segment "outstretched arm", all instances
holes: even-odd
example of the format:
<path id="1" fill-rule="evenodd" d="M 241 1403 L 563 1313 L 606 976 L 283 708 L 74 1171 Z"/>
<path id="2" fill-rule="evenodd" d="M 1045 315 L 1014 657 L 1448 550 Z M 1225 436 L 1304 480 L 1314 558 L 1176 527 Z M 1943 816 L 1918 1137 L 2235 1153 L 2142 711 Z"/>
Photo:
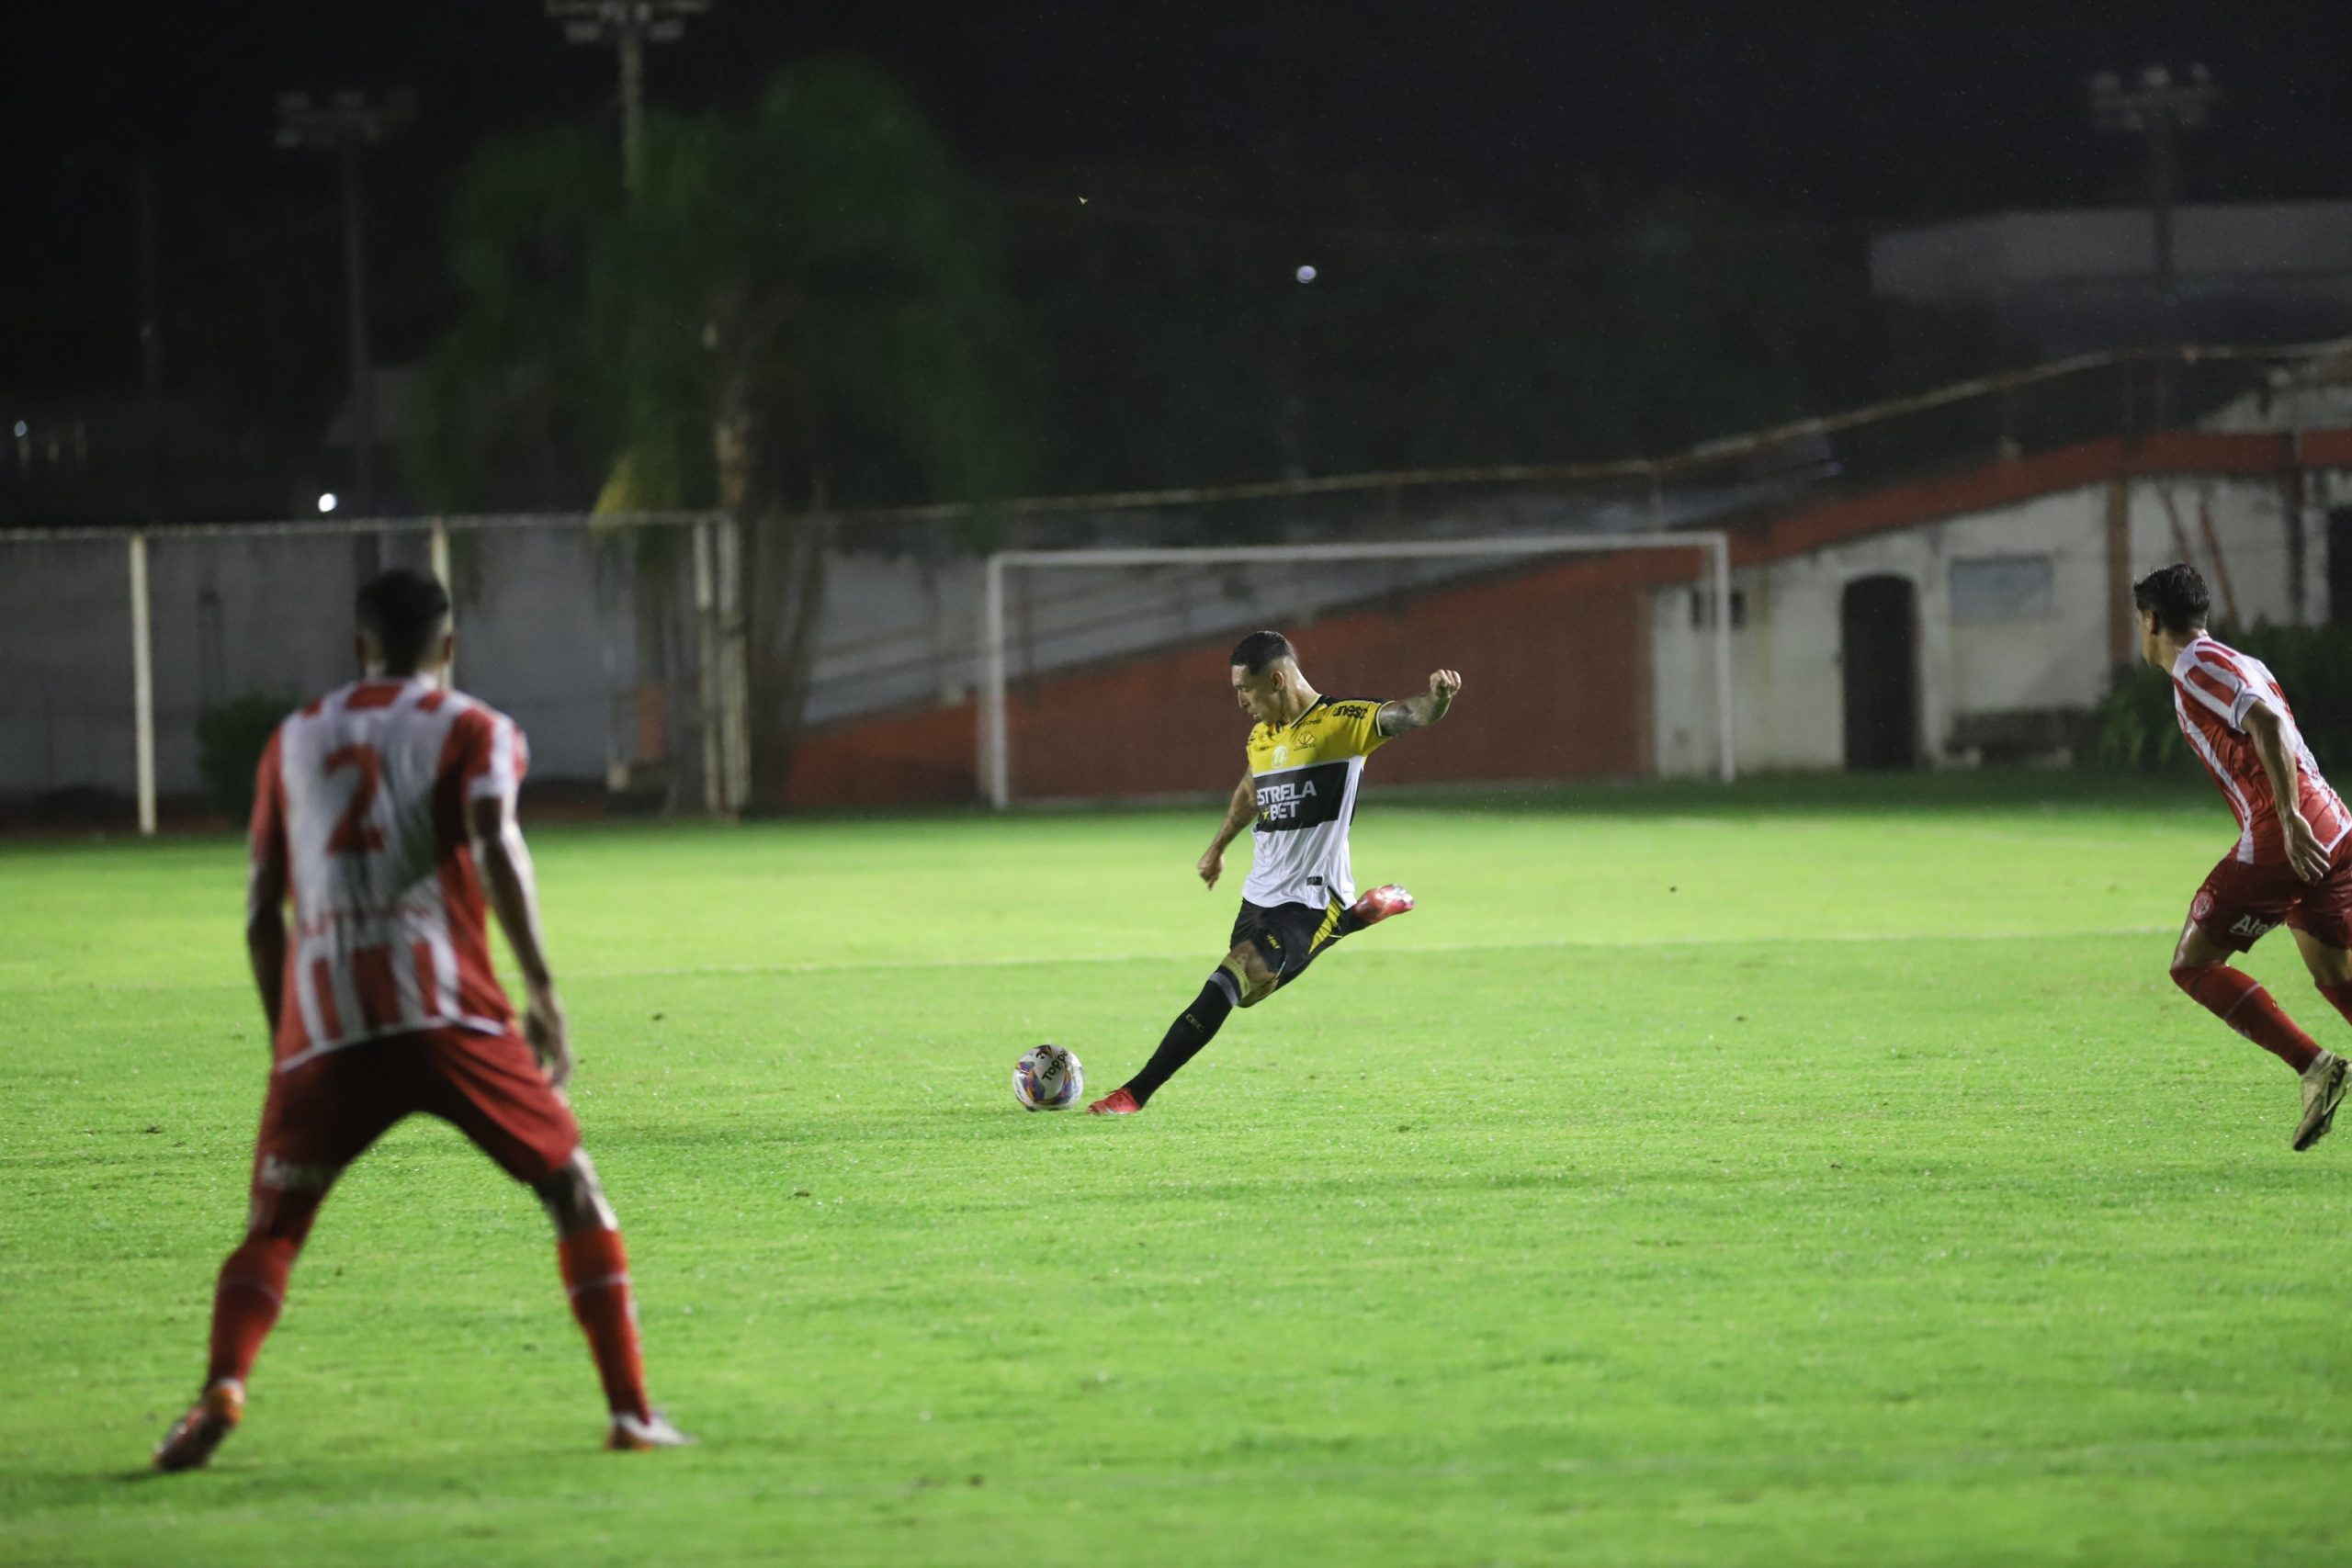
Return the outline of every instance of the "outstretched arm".
<path id="1" fill-rule="evenodd" d="M 1432 672 L 1429 679 L 1430 689 L 1427 694 L 1384 703 L 1377 712 L 1376 722 L 1383 736 L 1393 737 L 1436 724 L 1444 717 L 1462 685 L 1462 678 L 1456 671 L 1442 669 Z"/>
<path id="2" fill-rule="evenodd" d="M 472 846 L 492 910 L 522 970 L 526 990 L 526 1032 L 551 1084 L 560 1088 L 571 1074 L 573 1060 L 568 1043 L 565 1021 L 547 961 L 537 909 L 533 865 L 515 818 L 511 795 L 490 795 L 472 799 L 467 810 Z"/>
<path id="3" fill-rule="evenodd" d="M 1221 874 L 1225 850 L 1234 839 L 1252 822 L 1258 815 L 1254 777 L 1245 772 L 1229 802 L 1227 810 L 1209 847 L 1196 864 L 1196 871 L 1207 887 L 1213 888 Z"/>

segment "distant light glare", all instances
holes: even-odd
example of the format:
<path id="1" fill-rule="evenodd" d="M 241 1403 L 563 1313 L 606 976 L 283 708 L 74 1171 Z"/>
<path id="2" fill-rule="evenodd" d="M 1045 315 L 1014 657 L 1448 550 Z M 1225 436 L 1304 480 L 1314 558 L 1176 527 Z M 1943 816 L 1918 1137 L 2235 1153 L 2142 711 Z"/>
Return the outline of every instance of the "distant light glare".
<path id="1" fill-rule="evenodd" d="M 1313 265 L 1302 265 L 1295 269 L 1295 280 L 1302 284 L 1309 283 L 1315 280 L 1317 276 L 1317 269 Z"/>
<path id="2" fill-rule="evenodd" d="M 336 509 L 338 502 L 337 495 L 333 492 L 323 492 L 317 499 L 317 509 L 322 513 L 329 513 Z"/>
<path id="3" fill-rule="evenodd" d="M 28 425 L 27 422 L 20 420 L 14 424 L 14 434 L 19 438 L 25 437 L 28 433 Z"/>

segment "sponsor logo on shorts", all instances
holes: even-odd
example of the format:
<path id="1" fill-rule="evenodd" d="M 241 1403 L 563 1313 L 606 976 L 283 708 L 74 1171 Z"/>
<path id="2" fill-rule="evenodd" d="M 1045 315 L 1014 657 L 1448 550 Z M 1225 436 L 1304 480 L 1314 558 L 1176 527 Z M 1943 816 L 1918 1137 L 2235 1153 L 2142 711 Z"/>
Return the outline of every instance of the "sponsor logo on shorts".
<path id="1" fill-rule="evenodd" d="M 2279 926 L 2282 922 L 2275 920 L 2264 920 L 2250 914 L 2240 918 L 2230 929 L 2230 934 L 2256 941 Z"/>

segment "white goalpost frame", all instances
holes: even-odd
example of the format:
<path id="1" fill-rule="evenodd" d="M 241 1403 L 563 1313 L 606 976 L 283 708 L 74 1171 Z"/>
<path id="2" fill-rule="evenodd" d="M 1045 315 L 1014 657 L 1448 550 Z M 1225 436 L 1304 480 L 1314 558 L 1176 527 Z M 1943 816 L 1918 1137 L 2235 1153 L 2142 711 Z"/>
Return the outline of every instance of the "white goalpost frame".
<path id="1" fill-rule="evenodd" d="M 1724 531 L 1697 531 L 1623 535 L 1528 536 L 1418 542 L 1280 546 L 1003 551 L 990 555 L 985 562 L 980 625 L 980 710 L 978 729 L 978 770 L 991 808 L 1001 811 L 1011 805 L 1007 687 L 1005 575 L 1008 569 L 1084 569 L 1115 567 L 1520 557 L 1636 550 L 1695 550 L 1706 557 L 1713 594 L 1713 666 L 1720 778 L 1727 784 L 1736 778 L 1731 649 L 1730 538 Z"/>

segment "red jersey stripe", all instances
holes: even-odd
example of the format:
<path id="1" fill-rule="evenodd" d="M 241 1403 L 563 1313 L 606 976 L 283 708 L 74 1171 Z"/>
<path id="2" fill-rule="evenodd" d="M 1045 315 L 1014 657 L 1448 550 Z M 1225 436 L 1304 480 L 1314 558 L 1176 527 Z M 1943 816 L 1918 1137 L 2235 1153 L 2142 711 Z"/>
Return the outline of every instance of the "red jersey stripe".
<path id="1" fill-rule="evenodd" d="M 366 1029 L 373 1032 L 395 1028 L 402 1022 L 390 951 L 382 947 L 368 947 L 352 952 L 349 962 L 351 976 Z"/>
<path id="2" fill-rule="evenodd" d="M 323 1033 L 328 1041 L 341 1040 L 344 1032 L 335 998 L 333 969 L 327 960 L 322 958 L 314 961 L 311 966 L 311 980 Z"/>
<path id="3" fill-rule="evenodd" d="M 420 941 L 412 943 L 411 952 L 413 967 L 424 1011 L 428 1016 L 437 1016 L 442 1009 L 431 943 Z"/>
<path id="4" fill-rule="evenodd" d="M 2192 666 L 2186 673 L 2185 679 L 2216 700 L 2226 709 L 2234 707 L 2237 693 L 2201 666 Z"/>

